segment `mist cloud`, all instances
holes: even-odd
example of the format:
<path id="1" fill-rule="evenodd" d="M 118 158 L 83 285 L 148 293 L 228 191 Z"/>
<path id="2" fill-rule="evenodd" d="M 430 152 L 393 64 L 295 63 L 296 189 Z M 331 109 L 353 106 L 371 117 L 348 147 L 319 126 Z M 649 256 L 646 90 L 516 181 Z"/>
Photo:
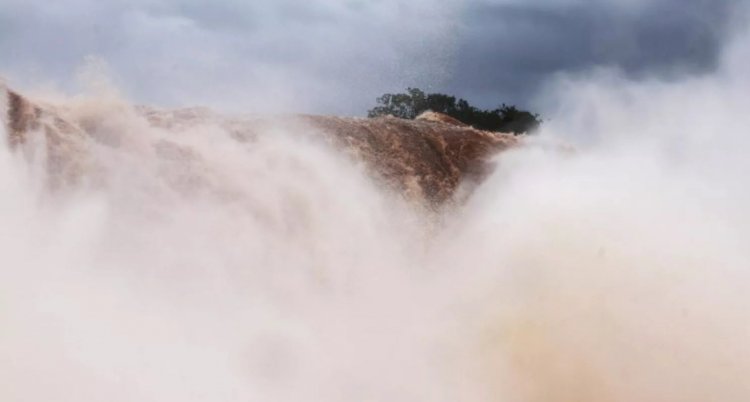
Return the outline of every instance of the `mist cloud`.
<path id="1" fill-rule="evenodd" d="M 355 164 L 321 144 L 303 140 L 305 131 L 272 130 L 247 143 L 221 128 L 205 123 L 170 132 L 149 125 L 124 100 L 100 98 L 60 101 L 75 122 L 88 122 L 116 141 L 92 141 L 87 150 L 104 182 L 60 192 L 47 191 L 40 159 L 32 159 L 35 142 L 19 153 L 0 143 L 0 256 L 0 355 L 0 399 L 7 401 L 232 401 L 252 399 L 274 401 L 495 401 L 552 402 L 749 400 L 750 350 L 747 346 L 750 249 L 748 109 L 750 37 L 742 35 L 724 44 L 716 62 L 687 73 L 648 74 L 664 67 L 613 68 L 559 78 L 546 95 L 558 109 L 538 137 L 527 138 L 528 145 L 499 155 L 496 170 L 467 202 L 438 217 L 419 215 L 368 178 Z M 70 45 L 82 54 L 95 45 L 111 52 L 103 55 L 129 91 L 138 92 L 116 57 L 144 55 L 144 68 L 179 55 L 189 61 L 200 52 L 220 65 L 228 47 L 203 49 L 203 45 L 241 27 L 272 22 L 266 19 L 207 27 L 229 18 L 221 10 L 198 21 L 162 4 L 141 2 L 136 8 L 79 2 L 27 14 L 29 21 L 49 22 L 42 30 L 13 26 L 25 44 L 67 43 L 59 21 L 90 19 L 119 9 L 122 27 Z M 187 70 L 163 82 L 167 94 L 201 94 L 213 81 Z M 174 171 L 197 174 L 215 190 L 185 194 L 171 178 Z M 165 138 L 206 162 L 204 168 L 154 151 Z M 38 73 L 75 68 L 77 57 L 61 46 Z M 544 145 L 560 137 L 576 146 L 575 153 Z M 642 1 L 619 11 L 635 16 L 653 6 Z M 339 15 L 311 9 L 313 21 Z M 19 56 L 33 50 L 16 48 L 18 65 L 32 60 Z M 142 96 L 161 92 L 145 88 Z"/>

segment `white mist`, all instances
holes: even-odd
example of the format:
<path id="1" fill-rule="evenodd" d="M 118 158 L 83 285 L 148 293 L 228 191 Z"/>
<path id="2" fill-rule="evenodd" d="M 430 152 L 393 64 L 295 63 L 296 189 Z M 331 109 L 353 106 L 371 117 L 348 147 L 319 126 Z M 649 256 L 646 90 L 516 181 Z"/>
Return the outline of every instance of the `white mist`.
<path id="1" fill-rule="evenodd" d="M 65 105 L 71 118 L 94 127 L 95 140 L 87 151 L 100 168 L 96 179 L 65 192 L 47 192 L 39 160 L 0 148 L 0 400 L 7 401 L 405 401 L 746 401 L 750 396 L 750 298 L 750 213 L 748 113 L 747 37 L 738 36 L 717 73 L 675 82 L 629 81 L 607 71 L 561 82 L 546 95 L 564 106 L 526 148 L 499 155 L 499 168 L 464 206 L 446 213 L 439 225 L 371 182 L 364 171 L 339 154 L 294 132 L 270 130 L 251 143 L 239 143 L 217 126 L 193 126 L 177 134 L 152 128 L 125 103 L 110 96 L 93 102 L 76 98 Z M 572 153 L 544 144 L 560 137 L 577 148 Z M 200 157 L 195 159 L 164 151 L 165 141 Z"/>

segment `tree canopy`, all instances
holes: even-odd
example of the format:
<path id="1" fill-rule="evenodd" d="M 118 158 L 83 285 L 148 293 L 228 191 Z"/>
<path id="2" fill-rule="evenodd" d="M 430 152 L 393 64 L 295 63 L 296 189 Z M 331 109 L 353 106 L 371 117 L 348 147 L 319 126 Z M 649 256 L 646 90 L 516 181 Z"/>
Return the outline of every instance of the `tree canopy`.
<path id="1" fill-rule="evenodd" d="M 389 115 L 406 119 L 413 119 L 422 113 L 429 110 L 445 114 L 457 119 L 478 129 L 519 134 L 532 132 L 538 128 L 542 122 L 539 115 L 504 104 L 493 110 L 483 110 L 470 105 L 466 100 L 443 94 L 436 93 L 428 94 L 417 88 L 408 88 L 406 93 L 390 94 L 385 94 L 377 98 L 377 106 L 368 111 L 368 117 L 375 117 Z"/>

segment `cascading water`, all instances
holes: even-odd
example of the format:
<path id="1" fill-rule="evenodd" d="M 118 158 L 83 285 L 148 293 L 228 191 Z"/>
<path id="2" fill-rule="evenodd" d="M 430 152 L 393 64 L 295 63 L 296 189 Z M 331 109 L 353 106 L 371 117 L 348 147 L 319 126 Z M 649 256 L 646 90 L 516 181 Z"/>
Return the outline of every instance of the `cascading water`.
<path id="1" fill-rule="evenodd" d="M 465 203 L 432 216 L 393 194 L 348 157 L 302 134 L 306 127 L 268 127 L 251 142 L 238 141 L 225 127 L 205 121 L 174 132 L 152 125 L 132 107 L 116 99 L 72 99 L 56 105 L 95 139 L 81 148 L 80 164 L 97 168 L 72 185 L 49 189 L 43 141 L 0 150 L 0 400 L 7 401 L 369 401 L 746 401 L 750 396 L 749 298 L 750 233 L 747 92 L 747 37 L 738 37 L 715 74 L 668 84 L 652 81 L 631 82 L 609 72 L 561 83 L 548 94 L 564 106 L 537 138 L 497 156 L 497 168 Z M 572 152 L 537 144 L 558 137 L 576 146 Z"/>

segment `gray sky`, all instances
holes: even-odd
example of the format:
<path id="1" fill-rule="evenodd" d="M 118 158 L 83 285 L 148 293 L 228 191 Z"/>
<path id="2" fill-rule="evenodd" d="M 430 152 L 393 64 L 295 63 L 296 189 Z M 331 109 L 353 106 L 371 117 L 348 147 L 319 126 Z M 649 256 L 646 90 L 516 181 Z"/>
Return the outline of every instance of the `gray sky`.
<path id="1" fill-rule="evenodd" d="M 491 108 L 503 102 L 529 107 L 533 96 L 544 82 L 559 73 L 580 73 L 597 66 L 616 67 L 633 76 L 654 75 L 666 78 L 710 71 L 716 63 L 726 33 L 733 0 L 380 0 L 130 0 L 126 1 L 76 0 L 0 0 L 0 72 L 16 87 L 54 86 L 69 91 L 76 90 L 76 79 L 90 55 L 107 65 L 113 81 L 129 98 L 137 102 L 172 106 L 201 104 L 234 111 L 262 112 L 292 110 L 309 112 L 363 115 L 381 93 L 401 90 L 408 86 L 459 95 L 478 105 Z"/>

